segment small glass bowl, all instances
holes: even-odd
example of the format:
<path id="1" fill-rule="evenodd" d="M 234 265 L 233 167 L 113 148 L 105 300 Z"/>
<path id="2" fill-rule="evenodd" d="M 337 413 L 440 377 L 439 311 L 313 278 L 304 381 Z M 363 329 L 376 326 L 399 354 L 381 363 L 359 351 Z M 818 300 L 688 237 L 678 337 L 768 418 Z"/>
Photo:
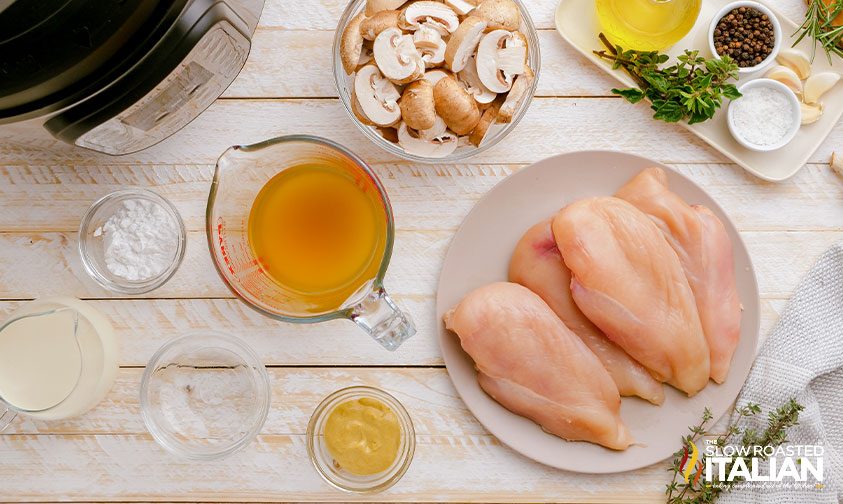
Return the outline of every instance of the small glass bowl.
<path id="1" fill-rule="evenodd" d="M 120 294 L 136 295 L 149 292 L 163 285 L 174 275 L 184 258 L 186 241 L 186 230 L 180 214 L 172 203 L 152 191 L 140 189 L 129 189 L 114 192 L 96 201 L 89 209 L 81 221 L 78 237 L 78 248 L 85 270 L 98 284 L 110 291 Z M 103 226 L 108 219 L 118 211 L 124 202 L 130 200 L 146 200 L 160 205 L 177 224 L 179 230 L 178 243 L 171 263 L 160 275 L 146 280 L 134 281 L 115 275 L 107 268 L 104 255 L 104 241 L 102 236 L 96 236 L 97 230 Z"/>
<path id="2" fill-rule="evenodd" d="M 407 153 L 402 147 L 383 138 L 378 128 L 364 124 L 357 118 L 352 109 L 352 98 L 353 77 L 346 74 L 341 61 L 340 50 L 342 35 L 350 21 L 364 8 L 367 0 L 351 0 L 342 15 L 336 29 L 333 50 L 333 70 L 336 87 L 340 98 L 348 115 L 361 132 L 377 145 L 386 151 L 401 158 L 416 162 L 429 164 L 454 162 L 482 153 L 497 144 L 513 130 L 525 115 L 536 91 L 540 76 L 541 62 L 539 41 L 536 28 L 524 3 L 520 0 L 513 0 L 517 5 L 521 13 L 522 23 L 519 29 L 528 39 L 527 63 L 535 75 L 527 95 L 513 115 L 511 122 L 504 124 L 496 124 L 489 128 L 486 136 L 479 147 L 472 145 L 460 145 L 451 155 L 437 158 L 425 157 Z"/>
<path id="3" fill-rule="evenodd" d="M 742 7 L 748 7 L 759 11 L 769 17 L 774 30 L 774 46 L 771 53 L 760 64 L 750 67 L 741 67 L 738 71 L 740 75 L 752 74 L 760 71 L 764 69 L 774 62 L 782 46 L 783 34 L 781 25 L 776 15 L 768 8 L 763 4 L 753 1 L 735 1 L 726 5 L 716 13 L 709 26 L 708 35 L 708 42 L 710 51 L 715 58 L 720 59 L 721 57 L 717 52 L 715 48 L 714 37 L 714 32 L 719 21 L 730 12 L 735 9 Z"/>
<path id="4" fill-rule="evenodd" d="M 143 375 L 140 391 L 140 401 L 142 416 L 148 430 L 160 445 L 175 455 L 192 460 L 214 460 L 231 454 L 247 446 L 257 435 L 265 423 L 269 409 L 271 397 L 270 381 L 266 369 L 253 350 L 238 338 L 213 331 L 192 333 L 169 341 L 152 356 Z"/>
<path id="5" fill-rule="evenodd" d="M 401 403 L 394 397 L 383 390 L 366 386 L 355 386 L 339 390 L 326 397 L 315 410 L 308 424 L 306 438 L 308 453 L 316 470 L 325 481 L 337 489 L 353 493 L 375 493 L 383 491 L 394 485 L 406 472 L 412 461 L 415 449 L 415 432 L 411 418 Z M 324 439 L 324 427 L 329 416 L 335 407 L 347 401 L 361 398 L 372 398 L 380 401 L 389 407 L 398 418 L 401 429 L 401 439 L 398 455 L 390 468 L 380 473 L 366 476 L 353 474 L 343 469 L 336 464 L 328 449 Z"/>

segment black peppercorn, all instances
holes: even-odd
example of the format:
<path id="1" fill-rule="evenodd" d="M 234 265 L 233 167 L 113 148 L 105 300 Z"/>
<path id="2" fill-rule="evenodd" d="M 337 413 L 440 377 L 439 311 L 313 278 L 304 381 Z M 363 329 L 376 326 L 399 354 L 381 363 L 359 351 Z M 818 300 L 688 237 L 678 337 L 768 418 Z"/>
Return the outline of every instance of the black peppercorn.
<path id="1" fill-rule="evenodd" d="M 713 34 L 715 51 L 721 56 L 727 55 L 736 61 L 739 66 L 744 68 L 758 65 L 770 55 L 775 41 L 775 34 L 772 22 L 767 15 L 751 7 L 739 7 L 731 11 L 721 18 L 717 24 Z"/>

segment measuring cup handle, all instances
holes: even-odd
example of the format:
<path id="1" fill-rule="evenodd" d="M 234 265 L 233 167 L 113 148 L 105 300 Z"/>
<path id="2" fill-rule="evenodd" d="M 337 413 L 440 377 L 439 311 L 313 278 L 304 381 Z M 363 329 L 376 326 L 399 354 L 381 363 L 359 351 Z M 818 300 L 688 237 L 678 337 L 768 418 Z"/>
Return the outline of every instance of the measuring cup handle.
<path id="1" fill-rule="evenodd" d="M 394 351 L 405 341 L 416 333 L 416 329 L 412 320 L 406 312 L 402 312 L 382 287 L 371 291 L 363 301 L 351 308 L 350 318 L 373 338 L 388 350 Z"/>
<path id="2" fill-rule="evenodd" d="M 17 414 L 8 407 L 0 400 L 0 432 L 2 432 L 16 419 Z"/>

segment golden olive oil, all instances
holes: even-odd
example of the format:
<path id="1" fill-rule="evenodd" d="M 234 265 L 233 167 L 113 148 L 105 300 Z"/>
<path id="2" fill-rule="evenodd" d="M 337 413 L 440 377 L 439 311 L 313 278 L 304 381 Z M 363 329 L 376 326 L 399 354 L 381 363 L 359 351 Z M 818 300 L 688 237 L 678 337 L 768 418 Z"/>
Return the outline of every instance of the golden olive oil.
<path id="1" fill-rule="evenodd" d="M 378 192 L 369 180 L 358 179 L 342 167 L 315 163 L 294 166 L 279 173 L 262 188 L 252 205 L 248 225 L 248 234 L 251 247 L 263 271 L 277 284 L 296 298 L 311 313 L 323 313 L 336 310 L 365 283 L 377 276 L 384 255 L 387 239 L 387 214 Z"/>
<path id="2" fill-rule="evenodd" d="M 701 0 L 596 0 L 597 13 L 602 30 L 613 43 L 621 45 L 625 49 L 632 49 L 644 51 L 663 50 L 673 45 L 687 35 L 696 22 L 701 6 Z"/>

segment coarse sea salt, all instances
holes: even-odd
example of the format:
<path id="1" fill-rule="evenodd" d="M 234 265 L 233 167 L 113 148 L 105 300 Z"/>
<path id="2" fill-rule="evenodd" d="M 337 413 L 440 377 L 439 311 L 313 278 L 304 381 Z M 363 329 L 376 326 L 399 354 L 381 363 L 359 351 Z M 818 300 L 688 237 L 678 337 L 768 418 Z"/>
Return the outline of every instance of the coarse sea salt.
<path id="1" fill-rule="evenodd" d="M 178 249 L 179 237 L 179 224 L 160 204 L 144 199 L 126 200 L 121 207 L 100 227 L 95 230 L 94 235 L 104 239 L 104 257 L 107 268 L 112 274 L 131 281 L 143 281 L 158 277 L 172 264 Z"/>
<path id="2" fill-rule="evenodd" d="M 745 90 L 742 97 L 730 103 L 730 109 L 732 124 L 737 134 L 748 143 L 762 147 L 778 144 L 785 138 L 792 127 L 796 117 L 792 103 L 782 91 L 771 87 L 761 86 Z"/>

